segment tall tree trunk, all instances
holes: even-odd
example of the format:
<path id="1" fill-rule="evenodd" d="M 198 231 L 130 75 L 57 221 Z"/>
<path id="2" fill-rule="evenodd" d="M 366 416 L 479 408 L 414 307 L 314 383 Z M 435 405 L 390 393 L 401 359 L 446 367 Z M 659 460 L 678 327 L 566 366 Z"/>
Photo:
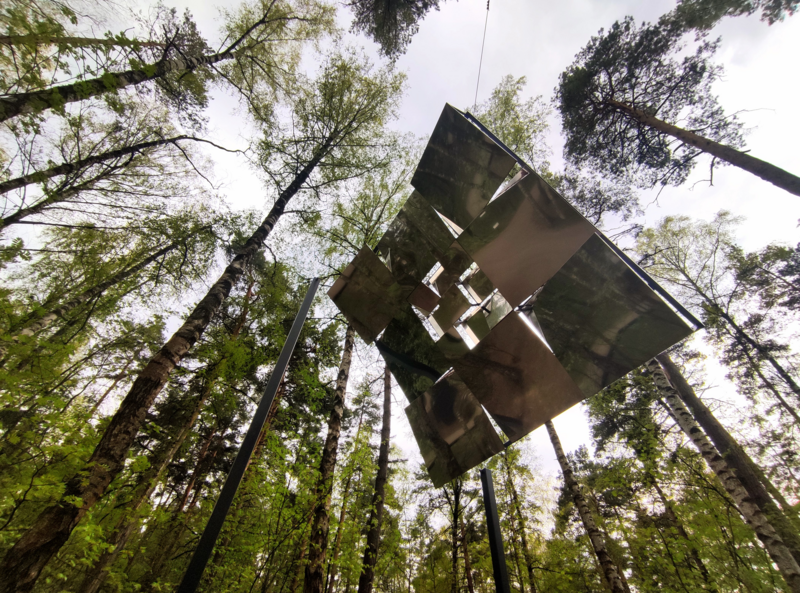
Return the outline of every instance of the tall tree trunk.
<path id="1" fill-rule="evenodd" d="M 201 140 L 192 136 L 181 135 L 173 137 L 135 144 L 127 147 L 109 151 L 68 163 L 64 163 L 47 169 L 4 181 L 0 183 L 0 194 L 24 187 L 30 184 L 39 183 L 57 176 L 66 175 L 80 171 L 90 166 L 110 160 L 133 154 L 152 148 L 168 144 L 173 144 L 180 140 Z"/>
<path id="2" fill-rule="evenodd" d="M 764 483 L 767 479 L 761 470 L 738 443 L 722 425 L 699 398 L 667 354 L 663 353 L 656 357 L 668 381 L 675 389 L 681 399 L 691 412 L 695 419 L 711 440 L 719 453 L 723 456 L 727 465 L 735 474 L 737 478 L 748 493 L 752 502 L 758 506 L 792 554 L 796 563 L 800 566 L 800 540 L 795 527 L 770 496 Z"/>
<path id="3" fill-rule="evenodd" d="M 602 534 L 596 525 L 593 517 L 567 459 L 552 421 L 547 421 L 546 425 L 548 433 L 562 471 L 565 483 L 572 496 L 575 505 L 578 511 L 595 553 L 605 578 L 613 593 L 625 593 L 625 589 L 615 564 L 608 551 Z"/>
<path id="4" fill-rule="evenodd" d="M 59 86 L 43 90 L 8 95 L 0 98 L 0 122 L 22 115 L 39 112 L 53 108 L 59 109 L 68 103 L 80 101 L 106 93 L 166 76 L 171 73 L 183 73 L 190 72 L 204 66 L 209 66 L 234 57 L 236 48 L 256 29 L 268 22 L 268 12 L 224 51 L 214 54 L 195 57 L 182 56 L 175 59 L 165 60 L 139 68 L 117 73 L 106 72 L 100 77 Z"/>
<path id="5" fill-rule="evenodd" d="M 328 564 L 328 572 L 325 589 L 326 593 L 333 593 L 338 570 L 337 561 L 339 556 L 344 529 L 344 525 L 347 509 L 348 496 L 350 492 L 350 486 L 356 469 L 354 468 L 347 476 L 343 489 L 342 502 L 332 556 Z M 362 408 L 354 441 L 358 442 L 362 427 L 364 412 L 364 406 Z"/>
<path id="6" fill-rule="evenodd" d="M 759 356 L 768 362 L 785 382 L 796 396 L 800 396 L 800 387 L 790 373 L 775 358 L 765 347 L 754 339 L 736 323 L 734 319 L 718 305 L 714 304 L 716 311 L 728 324 L 732 328 L 739 339 L 747 344 L 757 352 Z"/>
<path id="7" fill-rule="evenodd" d="M 514 483 L 508 460 L 508 451 L 506 448 L 503 453 L 503 462 L 512 499 L 515 514 L 522 543 L 524 557 L 528 574 L 531 593 L 537 593 L 533 562 L 531 551 L 528 542 L 525 525 L 525 521 L 522 512 L 521 505 L 516 487 Z"/>
<path id="8" fill-rule="evenodd" d="M 378 468 L 369 518 L 367 523 L 368 527 L 366 542 L 358 588 L 358 593 L 371 593 L 373 588 L 374 573 L 380 541 L 380 535 L 385 497 L 385 487 L 388 476 L 388 468 L 391 426 L 391 374 L 387 365 L 384 372 L 384 400 L 381 437 L 378 460 Z"/>
<path id="9" fill-rule="evenodd" d="M 458 535 L 459 529 L 460 507 L 461 483 L 458 478 L 454 481 L 453 492 L 453 500 L 451 508 L 452 517 L 451 530 L 451 544 L 452 578 L 451 593 L 458 593 L 458 543 L 459 539 Z"/>
<path id="10" fill-rule="evenodd" d="M 656 386 L 663 395 L 663 401 L 680 427 L 691 440 L 708 464 L 718 477 L 747 522 L 751 526 L 773 560 L 793 593 L 800 593 L 800 567 L 789 550 L 767 518 L 723 458 L 711 443 L 706 435 L 686 408 L 673 385 L 658 362 L 652 360 L 647 365 Z"/>
<path id="11" fill-rule="evenodd" d="M 41 199 L 33 205 L 20 209 L 13 213 L 0 219 L 0 230 L 10 225 L 19 223 L 26 224 L 37 224 L 35 223 L 22 222 L 24 218 L 43 212 L 50 205 L 67 200 L 83 191 L 92 189 L 97 182 L 105 178 L 111 173 L 128 166 L 134 157 L 130 156 L 127 162 L 113 169 L 107 169 L 90 179 L 84 181 L 76 185 L 63 184 L 49 192 Z"/>
<path id="12" fill-rule="evenodd" d="M 735 336 L 734 339 L 738 344 L 747 359 L 751 369 L 754 371 L 761 381 L 763 386 L 777 399 L 781 407 L 793 418 L 796 423 L 800 426 L 800 416 L 795 408 L 786 400 L 772 381 L 762 373 L 760 362 L 754 359 L 752 354 L 739 336 Z"/>
<path id="13" fill-rule="evenodd" d="M 472 571 L 467 540 L 466 531 L 463 518 L 460 523 L 462 546 L 464 556 L 465 572 L 468 590 L 469 593 L 475 593 Z"/>
<path id="14" fill-rule="evenodd" d="M 322 593 L 324 582 L 324 569 L 329 527 L 329 519 L 330 499 L 334 473 L 337 458 L 342 416 L 345 404 L 346 390 L 351 364 L 355 333 L 353 327 L 348 324 L 345 336 L 345 341 L 335 389 L 333 408 L 329 417 L 327 434 L 321 457 L 319 474 L 315 488 L 315 505 L 313 522 L 309 542 L 308 562 L 305 568 L 305 577 L 303 587 L 303 593 Z"/>
<path id="15" fill-rule="evenodd" d="M 167 381 L 172 371 L 201 336 L 253 256 L 260 251 L 291 198 L 296 194 L 320 161 L 329 144 L 324 146 L 299 172 L 277 200 L 267 216 L 183 324 L 140 373 L 108 425 L 87 464 L 81 472 L 68 480 L 61 500 L 42 511 L 33 524 L 7 553 L 0 567 L 0 593 L 25 593 L 31 590 L 47 562 L 62 547 L 77 524 L 102 496 L 110 483 L 123 469 L 127 453 L 144 421 L 146 413 Z M 84 502 L 81 506 L 74 505 L 77 498 Z"/>
<path id="16" fill-rule="evenodd" d="M 795 195 L 800 196 L 800 178 L 778 167 L 726 145 L 721 144 L 687 130 L 680 128 L 624 103 L 608 99 L 607 104 L 620 112 L 645 125 L 660 131 L 698 149 L 751 173 Z"/>

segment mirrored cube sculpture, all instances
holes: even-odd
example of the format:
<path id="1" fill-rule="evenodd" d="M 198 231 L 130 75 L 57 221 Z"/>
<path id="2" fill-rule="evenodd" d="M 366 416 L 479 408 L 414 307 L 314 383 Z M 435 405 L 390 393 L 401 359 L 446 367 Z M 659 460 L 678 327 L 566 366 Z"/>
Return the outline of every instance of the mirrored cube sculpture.
<path id="1" fill-rule="evenodd" d="M 362 338 L 375 343 L 411 405 L 405 410 L 434 485 L 444 484 L 502 450 L 501 439 L 493 426 L 494 421 L 510 444 L 582 400 L 593 395 L 693 332 L 702 325 L 611 243 L 549 185 L 505 147 L 494 141 L 479 122 L 448 105 L 444 110 L 411 182 L 415 189 L 376 246 L 375 253 L 365 245 L 328 293 Z M 500 188 L 516 161 L 523 170 Z"/>

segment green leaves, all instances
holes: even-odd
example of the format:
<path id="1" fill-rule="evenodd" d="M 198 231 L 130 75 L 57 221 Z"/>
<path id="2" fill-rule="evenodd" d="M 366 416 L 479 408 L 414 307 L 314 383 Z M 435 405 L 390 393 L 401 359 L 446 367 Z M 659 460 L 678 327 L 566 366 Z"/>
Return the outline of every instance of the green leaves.
<path id="1" fill-rule="evenodd" d="M 608 31 L 601 30 L 578 54 L 574 63 L 561 74 L 555 97 L 566 136 L 565 157 L 572 163 L 599 171 L 645 188 L 657 185 L 679 185 L 685 181 L 702 151 L 634 117 L 631 112 L 637 111 L 671 124 L 685 121 L 682 127 L 716 142 L 737 148 L 743 146 L 742 127 L 735 117 L 725 117 L 710 87 L 723 71 L 711 62 L 719 42 L 701 42 L 693 53 L 684 56 L 683 29 L 664 18 L 656 24 L 635 25 L 631 16 L 622 21 L 615 22 Z"/>

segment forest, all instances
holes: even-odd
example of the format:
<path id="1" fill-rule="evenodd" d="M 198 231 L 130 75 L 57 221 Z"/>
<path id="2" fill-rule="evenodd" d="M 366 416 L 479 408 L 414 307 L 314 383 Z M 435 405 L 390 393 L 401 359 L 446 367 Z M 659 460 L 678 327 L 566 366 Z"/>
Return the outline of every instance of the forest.
<path id="1" fill-rule="evenodd" d="M 410 75 L 399 66 L 427 21 L 441 9 L 467 10 L 467 0 L 235 0 L 217 11 L 213 27 L 165 0 L 3 0 L 0 11 L 0 593 L 158 593 L 178 589 L 313 277 L 322 282 L 197 589 L 209 593 L 489 593 L 496 590 L 478 470 L 435 489 L 408 428 L 405 398 L 375 346 L 363 342 L 325 293 L 364 244 L 373 249 L 413 190 L 409 182 L 428 140 L 404 119 Z M 481 465 L 492 470 L 511 590 L 515 593 L 800 592 L 800 368 L 795 347 L 800 299 L 800 244 L 742 242 L 749 220 L 732 207 L 705 219 L 683 214 L 649 217 L 651 198 L 674 187 L 689 193 L 699 171 L 707 172 L 706 187 L 735 170 L 792 199 L 800 195 L 800 176 L 750 150 L 746 114 L 726 108 L 716 92 L 724 79 L 725 39 L 711 35 L 719 24 L 752 19 L 768 33 L 795 20 L 800 0 L 679 0 L 651 22 L 618 13 L 560 65 L 552 96 L 532 96 L 526 75 L 506 73 L 471 105 L 454 105 L 470 112 L 702 322 L 705 328 L 580 404 L 589 435 L 577 448 L 566 423 L 547 422 L 538 441 L 525 437 Z M 248 196 L 226 190 L 220 178 L 246 176 L 258 179 Z M 753 195 L 748 208 L 770 210 L 772 194 Z M 230 128 L 237 144 L 219 141 L 219 128 Z M 548 146 L 559 133 L 563 156 Z M 425 105 L 433 119 L 444 105 Z M 232 113 L 219 117 L 221 96 Z"/>

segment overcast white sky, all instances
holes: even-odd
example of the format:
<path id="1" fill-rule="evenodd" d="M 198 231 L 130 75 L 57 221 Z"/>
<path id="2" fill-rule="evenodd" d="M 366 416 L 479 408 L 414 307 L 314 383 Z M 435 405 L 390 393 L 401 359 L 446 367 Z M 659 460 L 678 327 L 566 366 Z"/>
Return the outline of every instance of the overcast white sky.
<path id="1" fill-rule="evenodd" d="M 753 155 L 796 173 L 800 170 L 798 95 L 800 84 L 796 57 L 800 54 L 800 15 L 770 27 L 755 16 L 726 19 L 711 34 L 723 38 L 717 60 L 726 67 L 726 75 L 715 88 L 727 112 L 737 112 L 750 130 L 746 145 Z M 558 3 L 527 0 L 491 0 L 478 102 L 482 102 L 505 74 L 528 77 L 527 94 L 550 100 L 560 72 L 572 62 L 574 56 L 597 31 L 628 15 L 651 21 L 672 8 L 675 0 L 562 0 Z M 396 64 L 408 77 L 408 89 L 396 129 L 422 136 L 429 136 L 446 101 L 462 109 L 473 105 L 486 9 L 486 0 L 449 0 L 424 20 L 407 53 Z M 717 170 L 713 187 L 697 182 L 707 177 L 707 161 L 685 186 L 665 189 L 655 203 L 655 193 L 641 196 L 647 225 L 665 216 L 679 213 L 707 219 L 723 208 L 746 217 L 738 238 L 746 249 L 756 249 L 772 242 L 797 243 L 800 199 L 731 166 Z M 274 197 L 265 194 L 250 168 L 237 157 L 216 152 L 217 176 L 232 207 L 266 208 Z M 229 147 L 243 146 L 248 133 L 232 99 L 218 94 L 210 109 L 210 136 Z M 217 40 L 219 3 L 213 1 L 165 0 L 167 6 L 188 7 L 194 14 L 202 33 L 211 40 Z M 589 441 L 588 428 L 580 406 L 555 420 L 565 446 L 569 450 Z M 544 469 L 553 470 L 558 467 L 543 428 L 528 438 L 540 457 Z M 394 431 L 405 452 L 418 458 L 408 425 L 402 412 L 396 409 Z M 555 168 L 561 164 L 562 141 L 559 121 L 553 114 L 549 139 Z M 348 35 L 348 40 L 363 46 L 378 60 L 374 46 L 369 40 Z M 712 371 L 711 382 L 718 385 L 716 397 L 725 398 L 721 373 Z M 343 27 L 349 26 L 349 13 L 342 9 L 339 19 Z"/>

